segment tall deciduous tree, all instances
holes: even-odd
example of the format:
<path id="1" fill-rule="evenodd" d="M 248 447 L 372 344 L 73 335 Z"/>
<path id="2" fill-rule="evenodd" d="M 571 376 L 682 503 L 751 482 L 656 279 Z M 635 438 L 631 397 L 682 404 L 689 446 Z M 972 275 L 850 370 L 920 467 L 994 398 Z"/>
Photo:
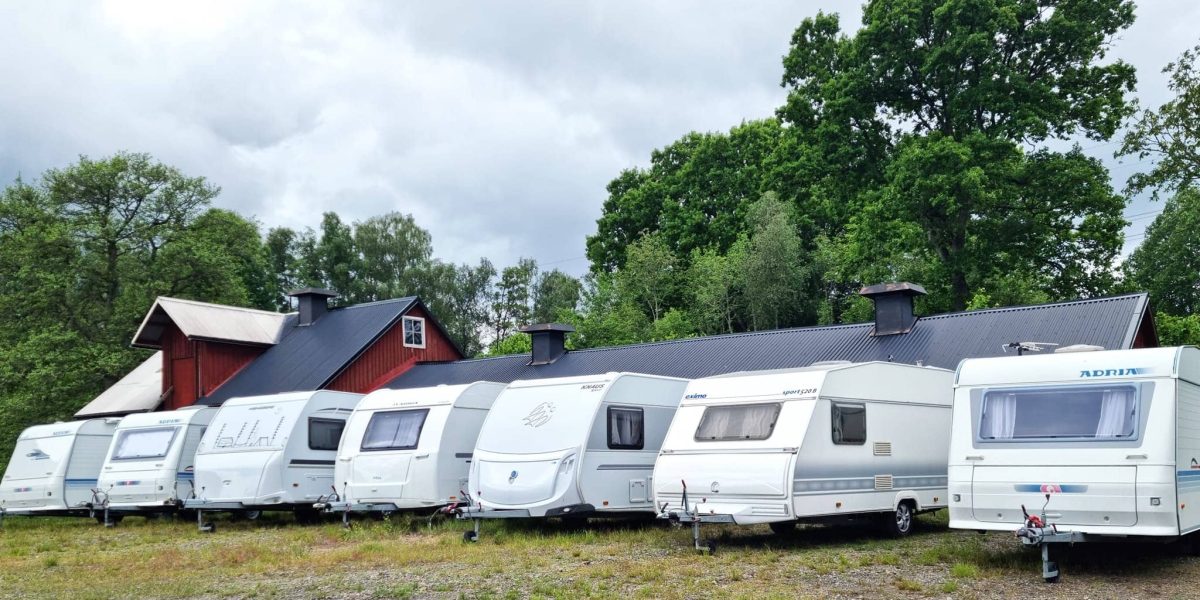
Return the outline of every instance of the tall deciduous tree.
<path id="1" fill-rule="evenodd" d="M 678 261 L 661 234 L 653 233 L 640 238 L 627 247 L 624 265 L 618 273 L 618 283 L 621 289 L 626 290 L 629 296 L 644 307 L 652 322 L 659 320 L 669 307 L 668 303 L 676 292 L 681 274 L 678 270 Z"/>
<path id="2" fill-rule="evenodd" d="M 743 277 L 746 303 L 751 321 L 752 329 L 770 329 L 810 321 L 815 318 L 816 299 L 807 280 L 811 272 L 789 207 L 778 200 L 776 194 L 768 193 L 750 207 L 748 218 L 753 229 L 744 261 Z"/>
<path id="3" fill-rule="evenodd" d="M 1157 309 L 1170 315 L 1183 316 L 1200 314 L 1200 190 L 1192 187 L 1182 190 L 1166 202 L 1163 212 L 1147 227 L 1145 241 L 1129 256 L 1123 267 L 1130 284 L 1137 289 L 1149 292 Z"/>
<path id="4" fill-rule="evenodd" d="M 504 268 L 493 290 L 491 325 L 494 340 L 499 340 L 507 336 L 520 326 L 529 324 L 532 309 L 533 289 L 538 270 L 535 260 L 527 258 L 520 258 L 517 264 Z"/>
<path id="5" fill-rule="evenodd" d="M 570 313 L 577 309 L 582 291 L 582 286 L 579 280 L 557 269 L 540 273 L 533 288 L 532 309 L 532 321 L 536 323 L 548 323 L 557 320 L 559 315 L 565 312 Z"/>
<path id="6" fill-rule="evenodd" d="M 1169 77 L 1168 86 L 1175 95 L 1171 100 L 1154 110 L 1144 110 L 1125 136 L 1119 155 L 1132 155 L 1142 160 L 1155 160 L 1153 167 L 1146 172 L 1134 174 L 1128 182 L 1128 191 L 1134 194 L 1150 188 L 1157 199 L 1160 190 L 1176 191 L 1200 184 L 1200 120 L 1196 119 L 1200 112 L 1200 46 L 1185 52 L 1175 61 L 1167 65 L 1163 70 Z"/>
<path id="7" fill-rule="evenodd" d="M 369 218 L 355 224 L 353 234 L 354 244 L 360 258 L 356 284 L 359 289 L 358 300 L 368 301 L 399 297 L 412 293 L 417 285 L 419 269 L 432 260 L 432 237 L 427 231 L 418 226 L 411 215 L 394 212 Z"/>

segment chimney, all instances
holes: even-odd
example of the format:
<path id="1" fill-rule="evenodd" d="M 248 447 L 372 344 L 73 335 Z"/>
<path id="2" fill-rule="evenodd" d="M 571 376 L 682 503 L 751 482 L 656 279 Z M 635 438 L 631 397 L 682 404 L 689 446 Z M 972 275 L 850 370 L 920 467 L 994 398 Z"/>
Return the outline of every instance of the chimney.
<path id="1" fill-rule="evenodd" d="M 859 294 L 873 300 L 875 307 L 875 321 L 874 336 L 882 336 L 907 333 L 911 331 L 917 319 L 914 313 L 913 304 L 913 297 L 927 294 L 921 285 L 905 282 L 887 283 L 863 287 Z"/>
<path id="2" fill-rule="evenodd" d="M 308 287 L 289 291 L 287 296 L 297 298 L 299 315 L 298 326 L 308 326 L 312 324 L 328 311 L 328 302 L 330 298 L 334 298 L 339 295 L 331 290 L 320 288 Z"/>
<path id="3" fill-rule="evenodd" d="M 565 347 L 565 334 L 576 331 L 574 327 L 566 324 L 549 323 L 531 325 L 521 328 L 520 332 L 529 334 L 532 342 L 532 359 L 529 365 L 543 365 L 553 363 L 566 352 Z"/>

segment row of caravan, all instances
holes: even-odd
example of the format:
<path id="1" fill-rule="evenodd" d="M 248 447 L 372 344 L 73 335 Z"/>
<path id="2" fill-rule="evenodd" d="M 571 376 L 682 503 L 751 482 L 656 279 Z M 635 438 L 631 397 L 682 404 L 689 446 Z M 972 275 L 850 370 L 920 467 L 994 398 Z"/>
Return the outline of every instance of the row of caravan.
<path id="1" fill-rule="evenodd" d="M 482 521 L 495 518 L 572 518 L 646 514 L 691 526 L 696 547 L 713 547 L 699 538 L 701 523 L 770 524 L 777 532 L 800 522 L 874 517 L 895 535 L 909 533 L 915 513 L 949 507 L 951 528 L 1016 532 L 1023 543 L 1043 549 L 1045 579 L 1058 578 L 1050 548 L 1107 536 L 1123 538 L 1177 537 L 1200 529 L 1200 350 L 1185 348 L 1076 352 L 964 360 L 956 371 L 890 363 L 820 363 L 801 369 L 736 373 L 692 381 L 633 373 L 377 391 L 364 396 L 326 391 L 233 399 L 218 408 L 199 408 L 33 427 L 21 435 L 0 488 L 0 514 L 85 513 L 111 524 L 129 513 L 194 510 L 203 529 L 211 529 L 204 512 L 291 510 L 308 519 L 320 510 L 343 514 L 438 509 L 475 521 L 466 539 L 477 539 Z"/>

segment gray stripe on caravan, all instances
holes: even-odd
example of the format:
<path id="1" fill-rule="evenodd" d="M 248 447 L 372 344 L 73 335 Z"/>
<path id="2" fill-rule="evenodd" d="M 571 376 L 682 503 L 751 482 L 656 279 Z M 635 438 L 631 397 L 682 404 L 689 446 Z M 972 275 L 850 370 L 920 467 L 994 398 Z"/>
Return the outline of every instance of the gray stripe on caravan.
<path id="1" fill-rule="evenodd" d="M 799 479 L 793 481 L 793 493 L 814 493 L 865 490 L 875 490 L 875 477 L 859 477 L 861 478 Z M 893 477 L 892 491 L 898 491 L 910 489 L 925 489 L 947 487 L 947 476 L 928 475 L 926 476 L 913 476 Z"/>
<path id="2" fill-rule="evenodd" d="M 602 464 L 596 467 L 596 470 L 653 470 L 654 466 L 653 464 Z"/>

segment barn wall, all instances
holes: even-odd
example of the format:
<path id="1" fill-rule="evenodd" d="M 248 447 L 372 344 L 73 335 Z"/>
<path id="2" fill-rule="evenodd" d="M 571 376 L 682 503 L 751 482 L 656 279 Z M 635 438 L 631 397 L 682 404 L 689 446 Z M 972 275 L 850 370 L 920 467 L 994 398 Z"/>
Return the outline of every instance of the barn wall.
<path id="1" fill-rule="evenodd" d="M 174 324 L 169 324 L 164 331 L 162 339 L 163 361 L 163 391 L 166 395 L 162 406 L 162 410 L 171 410 L 193 404 L 197 397 L 197 381 L 195 343 L 187 338 Z"/>
<path id="2" fill-rule="evenodd" d="M 198 350 L 200 392 L 200 396 L 207 396 L 243 368 L 264 352 L 266 348 L 214 342 L 196 342 Z"/>
<path id="3" fill-rule="evenodd" d="M 426 318 L 426 348 L 410 348 L 403 345 L 402 318 L 328 385 L 326 389 L 359 393 L 366 393 L 377 389 L 418 362 L 454 361 L 463 358 L 453 345 L 433 324 L 433 318 L 419 307 L 414 307 L 406 315 Z"/>

